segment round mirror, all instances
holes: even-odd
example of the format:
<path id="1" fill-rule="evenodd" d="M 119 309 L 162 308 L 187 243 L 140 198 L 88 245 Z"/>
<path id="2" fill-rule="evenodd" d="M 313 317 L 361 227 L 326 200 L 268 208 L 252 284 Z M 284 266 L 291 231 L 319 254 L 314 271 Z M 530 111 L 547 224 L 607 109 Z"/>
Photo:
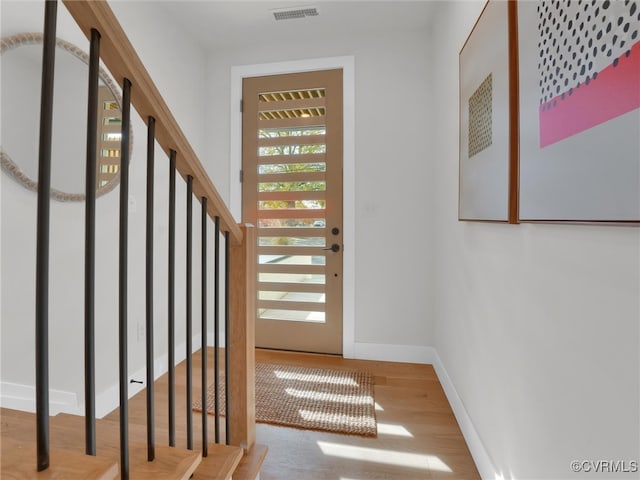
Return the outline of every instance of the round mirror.
<path id="1" fill-rule="evenodd" d="M 32 190 L 37 190 L 42 56 L 42 33 L 29 33 L 2 38 L 0 52 L 2 56 L 1 87 L 2 108 L 1 115 L 2 132 L 0 150 L 1 168 L 23 185 Z M 88 55 L 77 47 L 58 38 L 55 64 L 51 181 L 51 197 L 60 201 L 84 200 L 86 176 L 86 149 L 88 86 Z M 119 182 L 121 138 L 121 98 L 117 87 L 105 70 L 100 68 L 97 145 L 96 194 L 101 195 L 113 189 Z"/>

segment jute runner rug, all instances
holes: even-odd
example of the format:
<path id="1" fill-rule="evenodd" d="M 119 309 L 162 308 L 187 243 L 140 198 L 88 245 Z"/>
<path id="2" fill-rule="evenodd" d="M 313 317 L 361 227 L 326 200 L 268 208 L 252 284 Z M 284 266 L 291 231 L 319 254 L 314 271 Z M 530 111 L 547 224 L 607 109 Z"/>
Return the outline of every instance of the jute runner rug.
<path id="1" fill-rule="evenodd" d="M 357 371 L 345 371 L 260 363 L 256 365 L 256 418 L 257 422 L 291 427 L 365 436 L 377 436 L 377 430 L 373 392 L 373 377 L 369 373 Z M 213 414 L 215 393 L 213 385 L 208 388 L 207 408 L 208 414 Z M 224 381 L 222 378 L 219 389 L 220 399 L 220 412 L 224 416 L 225 408 Z M 193 410 L 202 411 L 200 399 L 194 401 Z"/>

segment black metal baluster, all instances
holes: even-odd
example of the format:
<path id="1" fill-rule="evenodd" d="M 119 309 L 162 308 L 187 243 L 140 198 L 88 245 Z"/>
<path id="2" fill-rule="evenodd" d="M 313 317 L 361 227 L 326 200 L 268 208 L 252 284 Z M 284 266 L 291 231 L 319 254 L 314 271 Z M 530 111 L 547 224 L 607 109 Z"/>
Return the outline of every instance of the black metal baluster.
<path id="1" fill-rule="evenodd" d="M 230 351 L 230 307 L 229 303 L 230 297 L 230 270 L 229 266 L 230 256 L 230 246 L 229 231 L 224 231 L 225 245 L 225 328 L 225 412 L 225 435 L 226 445 L 230 444 L 230 412 L 229 389 Z"/>
<path id="2" fill-rule="evenodd" d="M 146 393 L 147 423 L 147 439 L 148 461 L 153 461 L 155 457 L 155 448 L 154 417 L 155 413 L 154 404 L 155 391 L 154 380 L 154 339 L 153 284 L 154 236 L 154 197 L 155 137 L 155 118 L 149 116 L 148 121 L 147 152 L 146 217 L 146 373 L 147 389 Z"/>
<path id="3" fill-rule="evenodd" d="M 128 480 L 129 476 L 128 407 L 128 326 L 127 311 L 128 301 L 127 297 L 128 279 L 128 211 L 129 179 L 130 117 L 131 83 L 126 77 L 123 81 L 123 93 L 122 116 L 120 178 L 119 231 L 119 329 L 119 389 L 120 403 L 119 407 L 120 427 L 120 444 L 121 476 L 122 480 Z"/>
<path id="4" fill-rule="evenodd" d="M 100 45 L 100 33 L 96 30 L 91 28 L 88 87 L 86 170 L 85 216 L 85 319 L 84 342 L 85 372 L 85 452 L 89 455 L 96 455 L 95 398 L 95 224 L 96 187 L 98 188 L 96 175 L 98 116 L 98 100 Z"/>
<path id="5" fill-rule="evenodd" d="M 193 176 L 187 175 L 187 197 L 186 240 L 186 378 L 186 398 L 187 432 L 187 449 L 193 450 L 193 428 L 192 405 L 192 210 L 193 188 Z"/>
<path id="6" fill-rule="evenodd" d="M 176 171 L 176 152 L 170 149 L 169 186 L 169 215 L 168 248 L 168 391 L 168 403 L 169 445 L 175 448 L 175 207 L 176 201 L 175 197 Z"/>
<path id="7" fill-rule="evenodd" d="M 202 456 L 207 458 L 208 452 L 207 397 L 207 219 L 208 215 L 207 208 L 207 198 L 202 196 L 201 203 L 201 306 L 201 385 L 202 395 L 201 399 L 202 407 Z"/>
<path id="8" fill-rule="evenodd" d="M 219 373 L 219 333 L 220 329 L 219 322 L 219 295 L 220 287 L 219 283 L 220 245 L 220 216 L 215 216 L 214 243 L 215 241 L 214 250 L 214 387 L 215 391 L 214 400 L 214 427 L 215 443 L 220 443 L 220 424 L 219 420 L 220 412 L 220 403 L 219 388 L 220 384 Z"/>
<path id="9" fill-rule="evenodd" d="M 49 411 L 48 316 L 49 255 L 50 213 L 51 147 L 52 137 L 53 98 L 56 33 L 57 0 L 50 0 L 45 3 L 45 13 L 43 47 L 39 149 L 37 220 L 36 285 L 35 352 L 37 456 L 37 471 L 43 471 L 49 467 Z"/>

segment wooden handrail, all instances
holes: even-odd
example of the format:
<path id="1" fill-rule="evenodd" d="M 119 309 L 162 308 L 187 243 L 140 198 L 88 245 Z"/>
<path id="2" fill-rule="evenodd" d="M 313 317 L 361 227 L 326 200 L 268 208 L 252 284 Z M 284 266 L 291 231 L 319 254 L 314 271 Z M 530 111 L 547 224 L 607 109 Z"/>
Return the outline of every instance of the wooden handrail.
<path id="1" fill-rule="evenodd" d="M 242 245 L 243 234 L 192 148 L 121 26 L 115 15 L 105 0 L 82 1 L 72 0 L 62 0 L 66 7 L 86 36 L 90 39 L 90 32 L 93 27 L 100 32 L 102 38 L 101 45 L 101 56 L 104 63 L 119 84 L 127 77 L 132 83 L 131 102 L 145 123 L 151 115 L 156 121 L 156 139 L 168 156 L 171 149 L 177 152 L 177 169 L 185 180 L 189 175 L 193 177 L 193 191 L 197 199 L 207 197 L 208 214 L 212 218 L 219 215 L 221 230 L 229 232 L 232 245 Z"/>

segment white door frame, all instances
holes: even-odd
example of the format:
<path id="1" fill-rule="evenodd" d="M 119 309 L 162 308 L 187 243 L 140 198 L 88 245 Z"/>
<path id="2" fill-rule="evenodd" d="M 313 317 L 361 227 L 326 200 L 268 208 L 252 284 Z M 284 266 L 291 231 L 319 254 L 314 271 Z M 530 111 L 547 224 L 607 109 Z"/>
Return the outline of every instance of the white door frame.
<path id="1" fill-rule="evenodd" d="M 343 251 L 343 357 L 348 358 L 355 358 L 355 174 L 355 63 L 353 55 L 262 64 L 235 66 L 231 68 L 230 117 L 230 176 L 229 180 L 230 190 L 230 210 L 238 223 L 241 219 L 242 186 L 238 178 L 242 163 L 242 118 L 240 110 L 240 104 L 242 97 L 242 79 L 248 77 L 333 69 L 341 68 L 343 72 L 343 120 L 344 124 L 343 153 L 343 235 L 345 247 Z"/>

